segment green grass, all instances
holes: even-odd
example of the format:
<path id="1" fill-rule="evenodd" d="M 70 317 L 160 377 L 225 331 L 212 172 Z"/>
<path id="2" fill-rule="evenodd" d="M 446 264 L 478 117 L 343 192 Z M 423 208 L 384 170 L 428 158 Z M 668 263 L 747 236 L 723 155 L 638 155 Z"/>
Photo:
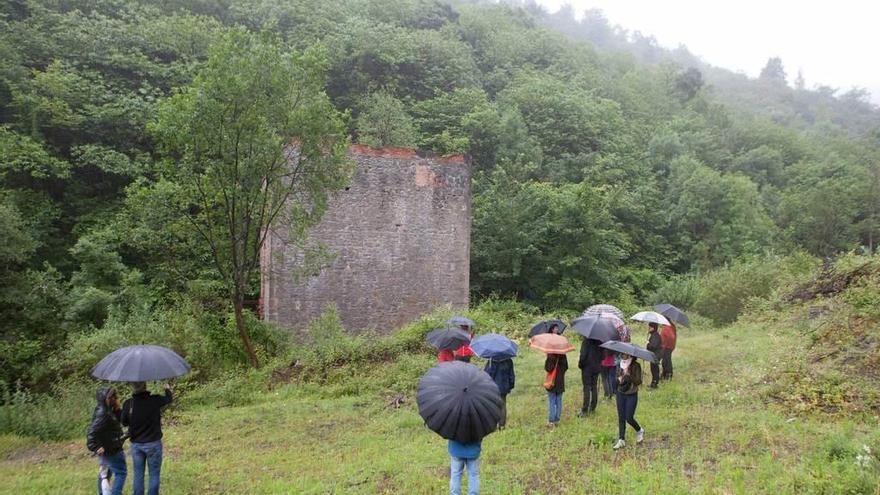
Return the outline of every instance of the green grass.
<path id="1" fill-rule="evenodd" d="M 526 348 L 516 362 L 517 387 L 509 398 L 509 428 L 484 439 L 481 469 L 483 494 L 552 493 L 752 494 L 759 493 L 878 493 L 878 462 L 873 454 L 864 467 L 855 460 L 865 444 L 874 452 L 880 451 L 880 433 L 875 416 L 833 416 L 815 412 L 793 413 L 771 402 L 766 392 L 777 374 L 800 355 L 803 338 L 792 329 L 769 331 L 760 323 L 744 323 L 711 332 L 683 330 L 675 356 L 676 378 L 656 391 L 641 391 L 637 417 L 647 432 L 645 443 L 637 446 L 629 429 L 630 445 L 620 453 L 611 450 L 618 423 L 612 401 L 601 401 L 597 415 L 584 420 L 575 416 L 581 399 L 579 370 L 569 371 L 561 425 L 552 431 L 546 428 L 546 397 L 541 387 L 543 356 Z M 425 429 L 416 411 L 412 393 L 398 409 L 388 405 L 392 397 L 372 394 L 329 397 L 314 385 L 287 386 L 260 397 L 253 405 L 225 408 L 201 406 L 176 414 L 174 424 L 166 426 L 163 494 L 266 493 L 445 493 L 448 489 L 448 457 L 445 440 Z M 91 494 L 94 489 L 96 462 L 85 454 L 84 441 L 52 443 L 7 436 L 0 439 L 0 493 L 33 494 Z M 633 339 L 642 344 L 644 334 Z"/>

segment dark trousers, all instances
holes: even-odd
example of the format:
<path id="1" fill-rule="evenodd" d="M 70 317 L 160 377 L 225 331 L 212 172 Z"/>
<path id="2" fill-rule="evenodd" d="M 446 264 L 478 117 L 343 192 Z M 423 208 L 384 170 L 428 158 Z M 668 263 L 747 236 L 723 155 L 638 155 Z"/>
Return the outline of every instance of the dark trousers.
<path id="1" fill-rule="evenodd" d="M 659 383 L 660 379 L 660 365 L 656 362 L 651 362 L 650 366 L 652 378 L 651 386 L 655 386 Z"/>
<path id="2" fill-rule="evenodd" d="M 599 375 L 600 374 L 587 369 L 582 369 L 581 371 L 583 387 L 583 401 L 582 412 L 595 411 L 598 400 L 598 391 L 597 384 Z"/>
<path id="3" fill-rule="evenodd" d="M 666 379 L 672 378 L 673 374 L 673 367 L 671 357 L 673 350 L 665 349 L 662 354 L 662 373 L 661 377 Z"/>
<path id="4" fill-rule="evenodd" d="M 617 396 L 618 421 L 619 425 L 619 439 L 624 440 L 625 438 L 626 424 L 629 423 L 636 431 L 640 431 L 641 427 L 634 417 L 638 402 L 638 394 L 628 394 L 618 393 Z"/>
<path id="5" fill-rule="evenodd" d="M 603 367 L 601 372 L 602 378 L 604 396 L 611 397 L 614 393 L 614 381 L 616 381 L 615 372 L 614 374 L 615 367 Z"/>
<path id="6" fill-rule="evenodd" d="M 507 407 L 506 403 L 507 399 L 507 394 L 501 395 L 502 401 L 502 405 L 500 418 L 498 424 L 499 427 L 505 427 L 507 418 Z"/>

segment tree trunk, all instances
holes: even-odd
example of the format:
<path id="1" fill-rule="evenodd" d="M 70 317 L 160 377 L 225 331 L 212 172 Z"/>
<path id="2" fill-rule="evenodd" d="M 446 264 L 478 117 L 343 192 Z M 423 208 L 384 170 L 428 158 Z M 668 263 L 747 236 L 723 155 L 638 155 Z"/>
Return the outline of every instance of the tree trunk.
<path id="1" fill-rule="evenodd" d="M 255 369 L 259 367 L 258 359 L 247 331 L 243 318 L 243 301 L 241 296 L 234 296 L 234 302 L 235 322 L 243 345 L 251 366 Z"/>

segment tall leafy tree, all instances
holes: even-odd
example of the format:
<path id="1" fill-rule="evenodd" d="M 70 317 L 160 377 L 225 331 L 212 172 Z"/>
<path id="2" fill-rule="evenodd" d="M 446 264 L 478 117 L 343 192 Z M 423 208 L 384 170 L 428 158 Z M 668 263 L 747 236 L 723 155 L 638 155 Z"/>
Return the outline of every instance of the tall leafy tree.
<path id="1" fill-rule="evenodd" d="M 259 270 L 260 253 L 270 231 L 284 233 L 288 243 L 301 242 L 325 210 L 329 193 L 345 185 L 352 169 L 345 156 L 347 139 L 341 115 L 333 108 L 324 92 L 327 61 L 320 51 L 311 49 L 301 53 L 286 51 L 279 40 L 267 34 L 255 35 L 236 28 L 223 35 L 209 50 L 209 58 L 192 83 L 159 105 L 158 118 L 150 125 L 166 161 L 156 190 L 171 198 L 187 225 L 210 249 L 214 266 L 223 282 L 234 309 L 236 326 L 243 346 L 253 367 L 259 364 L 242 315 L 245 298 L 254 292 L 253 286 Z"/>

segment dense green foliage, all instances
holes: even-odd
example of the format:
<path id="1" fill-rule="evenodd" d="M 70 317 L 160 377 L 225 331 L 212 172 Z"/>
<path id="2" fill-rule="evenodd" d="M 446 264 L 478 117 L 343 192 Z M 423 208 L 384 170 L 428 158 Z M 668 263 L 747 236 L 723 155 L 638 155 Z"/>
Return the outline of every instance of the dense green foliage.
<path id="1" fill-rule="evenodd" d="M 215 213 L 180 208 L 192 147 L 179 132 L 184 118 L 199 120 L 191 105 L 213 87 L 247 96 L 248 84 L 230 76 L 255 69 L 223 49 L 232 32 L 251 41 L 271 37 L 274 49 L 297 61 L 297 79 L 315 95 L 325 89 L 328 101 L 343 117 L 316 131 L 325 135 L 338 128 L 354 141 L 379 145 L 414 145 L 441 153 L 469 153 L 474 169 L 474 214 L 471 277 L 476 298 L 515 296 L 541 308 L 577 310 L 600 300 L 634 307 L 660 290 L 698 306 L 700 298 L 686 287 L 676 293 L 665 281 L 726 266 L 735 273 L 740 259 L 798 250 L 823 258 L 858 249 L 874 251 L 880 232 L 880 114 L 857 89 L 838 96 L 832 88 L 788 87 L 783 61 L 771 60 L 758 81 L 705 65 L 682 49 L 667 52 L 649 38 L 616 30 L 596 11 L 577 22 L 568 10 L 555 14 L 494 3 L 368 0 L 183 0 L 13 0 L 0 3 L 0 236 L 0 381 L 47 387 L 52 362 L 64 362 L 63 349 L 83 349 L 105 332 L 118 332 L 129 343 L 148 333 L 144 321 L 178 320 L 194 338 L 167 337 L 183 352 L 202 342 L 205 355 L 216 355 L 235 338 L 228 283 L 205 242 L 183 228 L 186 214 Z M 217 360 L 234 367 L 247 361 L 238 350 Z M 206 366 L 206 380 L 223 372 L 221 366 Z M 222 137 L 222 130 L 205 126 L 203 136 Z M 256 351 L 273 354 L 269 338 Z M 228 67 L 208 55 L 231 57 Z M 241 299 L 257 297 L 249 284 Z"/>

